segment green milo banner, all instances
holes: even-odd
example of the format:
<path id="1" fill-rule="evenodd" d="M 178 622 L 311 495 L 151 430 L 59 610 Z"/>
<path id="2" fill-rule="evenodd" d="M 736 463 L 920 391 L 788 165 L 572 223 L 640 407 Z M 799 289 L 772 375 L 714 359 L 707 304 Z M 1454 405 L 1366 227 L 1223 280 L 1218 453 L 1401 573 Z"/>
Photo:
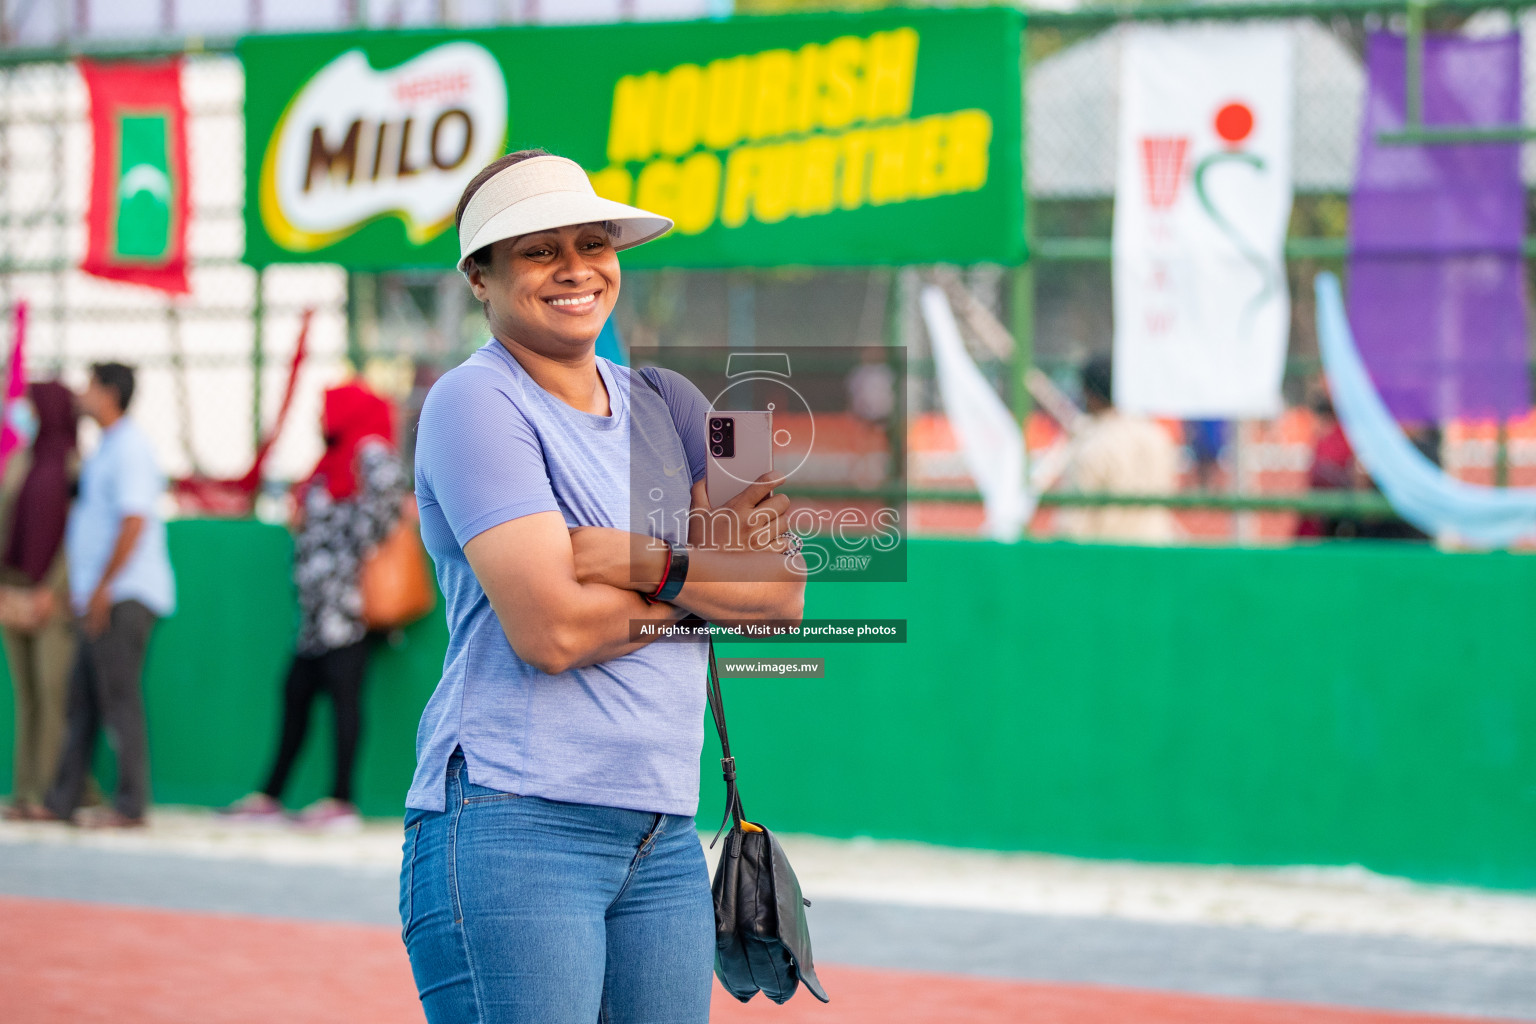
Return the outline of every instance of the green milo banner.
<path id="1" fill-rule="evenodd" d="M 581 163 L 601 195 L 667 214 L 678 225 L 667 237 L 626 256 L 627 266 L 711 267 L 1021 261 L 1024 256 L 1020 60 L 1022 22 L 1017 11 L 906 11 L 623 25 L 251 37 L 238 46 L 246 70 L 247 263 L 335 262 L 357 269 L 454 265 L 458 252 L 452 217 L 462 188 L 483 165 L 506 151 L 538 146 Z"/>

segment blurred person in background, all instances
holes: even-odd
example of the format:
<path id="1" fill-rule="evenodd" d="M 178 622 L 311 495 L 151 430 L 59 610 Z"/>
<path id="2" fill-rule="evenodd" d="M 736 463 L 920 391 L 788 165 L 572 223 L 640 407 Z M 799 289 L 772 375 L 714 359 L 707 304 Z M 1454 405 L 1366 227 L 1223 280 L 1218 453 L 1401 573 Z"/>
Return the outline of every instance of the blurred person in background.
<path id="1" fill-rule="evenodd" d="M 74 652 L 64 540 L 75 470 L 77 421 L 74 395 L 60 382 L 32 382 L 25 401 L 18 404 L 21 436 L 31 444 L 28 452 L 9 466 L 3 488 L 3 519 L 0 530 L 5 546 L 0 557 L 0 620 L 15 702 L 15 735 L 12 803 L 4 815 L 10 821 L 46 817 L 42 799 L 58 762 L 64 729 L 68 672 Z"/>
<path id="2" fill-rule="evenodd" d="M 1107 355 L 1091 358 L 1080 373 L 1083 401 L 1090 418 L 1074 440 L 1065 479 L 1067 486 L 1075 492 L 1134 495 L 1167 495 L 1176 492 L 1178 472 L 1178 448 L 1166 432 L 1153 420 L 1121 413 L 1112 402 L 1112 363 Z M 1165 507 L 1087 506 L 1063 509 L 1059 519 L 1064 534 L 1075 539 L 1165 544 L 1176 539 L 1177 531 L 1171 514 Z"/>
<path id="3" fill-rule="evenodd" d="M 1369 479 L 1358 463 L 1329 397 L 1320 393 L 1311 401 L 1312 410 L 1317 419 L 1317 439 L 1314 445 L 1312 462 L 1308 476 L 1309 489 L 1316 491 L 1361 490 L 1369 488 Z M 1296 530 L 1296 537 L 1357 537 L 1361 531 L 1361 522 L 1357 517 L 1337 515 L 1331 516 L 1313 515 L 1300 518 Z"/>
<path id="4" fill-rule="evenodd" d="M 1216 487 L 1223 452 L 1226 446 L 1227 422 L 1222 420 L 1190 420 L 1183 423 L 1186 446 L 1192 458 L 1194 475 L 1197 487 L 1202 490 L 1212 490 Z"/>
<path id="5" fill-rule="evenodd" d="M 69 517 L 65 541 L 71 603 L 79 621 L 76 654 L 70 678 L 64 746 L 45 805 L 49 817 L 73 821 L 87 787 L 97 734 L 103 726 L 117 757 L 117 789 L 110 806 L 96 816 L 81 816 L 80 824 L 99 827 L 132 827 L 144 824 L 149 795 L 148 745 L 141 675 L 148 643 L 157 620 L 175 611 L 175 585 L 167 550 L 165 527 L 156 507 L 166 486 L 150 440 L 127 413 L 135 388 L 134 370 L 111 361 L 92 366 L 90 382 L 80 397 L 80 409 L 101 426 L 100 442 L 81 468 L 78 494 Z"/>
<path id="6" fill-rule="evenodd" d="M 870 347 L 861 351 L 859 363 L 849 371 L 845 380 L 845 386 L 848 409 L 863 422 L 879 425 L 885 425 L 895 408 L 897 375 L 889 362 L 889 356 L 884 348 Z"/>
<path id="7" fill-rule="evenodd" d="M 402 510 L 404 475 L 394 443 L 393 412 L 387 401 L 357 382 L 325 391 L 321 425 L 326 447 L 311 476 L 296 488 L 294 575 L 300 610 L 300 626 L 296 649 L 285 680 L 279 744 L 264 787 L 223 810 L 227 816 L 247 821 L 278 821 L 286 817 L 280 800 L 307 734 L 313 702 L 321 692 L 329 693 L 333 707 L 335 752 L 332 793 L 299 813 L 298 822 L 306 827 L 336 829 L 357 827 L 362 822 L 353 801 L 353 775 L 361 729 L 361 695 L 371 644 L 358 580 L 366 556 L 390 533 Z"/>
<path id="8" fill-rule="evenodd" d="M 1373 492 L 1377 490 L 1369 474 L 1356 458 L 1345 431 L 1326 392 L 1321 392 L 1312 400 L 1311 407 L 1318 420 L 1317 435 L 1308 480 L 1310 489 L 1316 491 L 1350 491 Z M 1304 516 L 1299 519 L 1295 535 L 1299 538 L 1377 539 L 1422 540 L 1428 536 L 1411 525 L 1394 517 L 1366 516 L 1354 514 Z M 1429 460 L 1438 464 L 1440 435 L 1437 425 L 1406 429 L 1410 440 Z"/>

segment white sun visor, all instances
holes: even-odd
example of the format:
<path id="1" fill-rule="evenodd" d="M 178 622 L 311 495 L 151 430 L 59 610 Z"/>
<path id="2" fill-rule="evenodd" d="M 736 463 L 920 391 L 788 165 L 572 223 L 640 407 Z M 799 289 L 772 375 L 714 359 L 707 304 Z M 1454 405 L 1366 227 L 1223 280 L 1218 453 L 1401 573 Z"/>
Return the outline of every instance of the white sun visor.
<path id="1" fill-rule="evenodd" d="M 673 221 L 665 217 L 597 196 L 585 171 L 572 160 L 551 155 L 528 158 L 506 168 L 485 182 L 472 197 L 459 224 L 460 255 L 458 270 L 466 272 L 470 255 L 493 242 L 534 232 L 579 224 L 608 222 L 612 227 L 615 250 L 623 250 L 657 238 L 672 228 Z"/>

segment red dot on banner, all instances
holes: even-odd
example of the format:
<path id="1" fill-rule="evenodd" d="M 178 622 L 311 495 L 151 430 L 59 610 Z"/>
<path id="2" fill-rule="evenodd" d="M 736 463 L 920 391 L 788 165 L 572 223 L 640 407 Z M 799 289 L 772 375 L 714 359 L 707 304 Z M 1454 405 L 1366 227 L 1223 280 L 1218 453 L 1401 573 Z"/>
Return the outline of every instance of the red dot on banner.
<path id="1" fill-rule="evenodd" d="M 1248 137 L 1254 127 L 1254 116 L 1252 111 L 1245 103 L 1233 102 L 1222 107 L 1216 114 L 1214 126 L 1218 136 L 1228 143 L 1239 143 Z"/>

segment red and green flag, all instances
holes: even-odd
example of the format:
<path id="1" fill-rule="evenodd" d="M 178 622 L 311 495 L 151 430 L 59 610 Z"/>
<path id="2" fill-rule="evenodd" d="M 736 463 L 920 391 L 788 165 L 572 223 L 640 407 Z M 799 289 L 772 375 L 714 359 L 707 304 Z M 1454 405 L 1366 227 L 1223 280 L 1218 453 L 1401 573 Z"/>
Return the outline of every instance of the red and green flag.
<path id="1" fill-rule="evenodd" d="M 81 269 L 93 275 L 183 294 L 188 292 L 186 239 L 189 214 L 189 173 L 185 110 L 181 99 L 181 60 L 104 63 L 82 59 L 78 64 L 89 91 L 94 154 L 89 215 L 89 245 Z"/>

